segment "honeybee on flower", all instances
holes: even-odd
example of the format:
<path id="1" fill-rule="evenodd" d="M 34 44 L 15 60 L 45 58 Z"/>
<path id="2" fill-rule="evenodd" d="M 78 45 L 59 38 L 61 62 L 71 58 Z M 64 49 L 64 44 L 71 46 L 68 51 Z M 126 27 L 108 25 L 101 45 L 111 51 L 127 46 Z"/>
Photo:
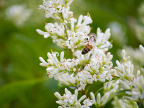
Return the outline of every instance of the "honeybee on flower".
<path id="1" fill-rule="evenodd" d="M 60 86 L 66 85 L 70 88 L 76 90 L 73 95 L 69 90 L 65 88 L 65 94 L 61 95 L 57 92 L 55 92 L 55 96 L 59 99 L 55 102 L 60 105 L 58 108 L 89 108 L 94 106 L 98 108 L 104 106 L 113 98 L 113 96 L 120 92 L 125 92 L 126 95 L 132 95 L 128 97 L 132 99 L 131 101 L 127 99 L 127 103 L 132 101 L 135 103 L 137 103 L 139 99 L 144 100 L 143 93 L 142 95 L 143 86 L 139 86 L 139 84 L 143 85 L 144 80 L 143 76 L 139 77 L 140 75 L 140 71 L 137 72 L 137 76 L 134 76 L 133 71 L 134 71 L 134 67 L 130 60 L 130 56 L 126 56 L 125 50 L 122 50 L 122 62 L 116 60 L 116 66 L 114 66 L 112 61 L 113 55 L 108 51 L 112 46 L 111 42 L 108 41 L 110 37 L 111 33 L 109 28 L 104 32 L 99 28 L 97 28 L 96 34 L 92 33 L 90 34 L 92 28 L 88 25 L 93 22 L 89 14 L 86 16 L 80 15 L 78 19 L 75 19 L 69 5 L 71 4 L 73 0 L 43 0 L 44 5 L 40 5 L 40 8 L 45 10 L 46 14 L 46 18 L 52 17 L 62 23 L 49 23 L 45 25 L 46 32 L 37 29 L 37 32 L 42 35 L 44 35 L 44 38 L 51 37 L 56 44 L 60 47 L 65 49 L 69 49 L 72 58 L 65 58 L 63 50 L 60 54 L 57 52 L 51 52 L 53 53 L 48 52 L 48 58 L 46 62 L 42 57 L 39 58 L 42 63 L 39 65 L 46 67 L 47 75 L 48 73 L 49 78 L 53 78 L 58 81 Z M 100 87 L 92 88 L 92 84 L 101 85 Z M 141 44 L 140 49 L 144 55 L 144 48 Z M 81 91 L 81 97 L 79 98 L 80 95 L 77 94 Z M 135 104 L 135 108 L 139 108 L 137 104 Z M 90 97 L 86 94 L 90 92 Z M 80 48 L 86 46 L 82 50 Z M 118 78 L 114 78 L 115 75 Z M 83 42 L 86 40 L 86 43 Z M 126 91 L 129 89 L 130 91 Z M 89 88 L 91 89 L 86 89 Z"/>
<path id="2" fill-rule="evenodd" d="M 92 50 L 92 49 L 94 46 L 96 42 L 96 34 L 92 33 L 88 36 L 90 37 L 89 40 L 88 44 L 83 48 L 82 53 L 83 54 L 85 54 Z"/>

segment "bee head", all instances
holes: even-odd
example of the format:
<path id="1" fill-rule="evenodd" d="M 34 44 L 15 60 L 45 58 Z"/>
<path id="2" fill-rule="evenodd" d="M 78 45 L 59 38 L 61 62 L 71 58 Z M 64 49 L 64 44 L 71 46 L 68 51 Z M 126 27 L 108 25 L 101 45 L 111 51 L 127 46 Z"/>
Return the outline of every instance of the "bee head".
<path id="1" fill-rule="evenodd" d="M 89 36 L 91 40 L 95 41 L 96 43 L 96 34 L 95 33 L 91 33 Z"/>

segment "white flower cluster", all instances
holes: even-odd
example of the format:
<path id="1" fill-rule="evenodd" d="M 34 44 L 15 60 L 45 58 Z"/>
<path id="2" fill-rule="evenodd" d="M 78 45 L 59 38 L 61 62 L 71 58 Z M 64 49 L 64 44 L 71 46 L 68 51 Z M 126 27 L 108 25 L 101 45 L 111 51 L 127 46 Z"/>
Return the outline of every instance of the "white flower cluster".
<path id="1" fill-rule="evenodd" d="M 70 7 L 69 6 L 72 2 L 74 0 L 43 0 L 43 5 L 38 6 L 40 7 L 40 8 L 45 10 L 45 17 L 47 18 L 52 17 L 52 18 L 61 20 L 62 18 L 66 20 L 68 20 L 72 15 L 73 17 L 73 12 L 69 11 Z"/>
<path id="2" fill-rule="evenodd" d="M 73 12 L 71 12 L 69 6 L 73 0 L 43 0 L 43 5 L 39 7 L 45 10 L 46 18 L 52 17 L 53 18 L 60 21 L 62 23 L 46 23 L 45 28 L 46 32 L 38 29 L 36 31 L 40 34 L 44 36 L 44 38 L 51 37 L 54 43 L 56 43 L 59 47 L 66 48 L 71 52 L 72 58 L 65 58 L 63 50 L 60 54 L 57 52 L 47 53 L 48 58 L 46 62 L 42 57 L 39 58 L 41 62 L 40 65 L 46 67 L 47 75 L 51 78 L 58 80 L 61 85 L 66 85 L 71 88 L 76 89 L 73 95 L 69 90 L 65 88 L 65 93 L 62 97 L 58 92 L 55 92 L 55 96 L 59 99 L 55 102 L 60 105 L 59 108 L 90 108 L 90 106 L 94 105 L 97 107 L 101 107 L 105 105 L 118 91 L 127 89 L 131 89 L 127 94 L 131 95 L 133 100 L 125 100 L 129 102 L 139 99 L 143 100 L 144 96 L 142 96 L 144 92 L 143 86 L 139 86 L 142 84 L 143 85 L 144 80 L 143 76 L 139 76 L 139 70 L 136 78 L 133 73 L 134 67 L 130 60 L 130 56 L 126 57 L 126 53 L 124 49 L 122 52 L 123 62 L 116 61 L 117 66 L 114 68 L 112 61 L 113 55 L 108 51 L 113 45 L 108 41 L 110 37 L 110 29 L 106 29 L 105 33 L 101 32 L 100 28 L 97 29 L 96 35 L 93 39 L 89 36 L 91 28 L 88 24 L 92 23 L 92 20 L 89 14 L 86 16 L 80 15 L 77 21 L 73 16 Z M 99 82 L 104 85 L 96 91 L 89 91 L 90 84 L 94 84 L 94 82 L 99 83 Z M 82 50 L 89 50 L 87 54 L 82 54 Z M 78 91 L 82 94 L 80 99 L 78 99 Z M 143 46 L 139 46 L 142 53 L 144 52 Z M 118 103 L 124 103 L 124 106 L 126 101 L 122 100 Z M 90 93 L 90 97 L 86 97 L 86 93 Z M 101 89 L 103 92 L 101 93 Z"/>
<path id="3" fill-rule="evenodd" d="M 93 103 L 92 100 L 88 99 L 84 99 L 86 98 L 86 95 L 83 95 L 78 101 L 77 97 L 78 99 L 78 91 L 76 88 L 75 93 L 76 94 L 71 94 L 71 92 L 67 89 L 65 87 L 65 94 L 62 96 L 57 92 L 54 93 L 55 95 L 59 100 L 55 102 L 57 103 L 62 106 L 59 106 L 59 108 L 89 108 L 89 105 L 90 107 Z M 81 105 L 81 102 L 82 100 L 84 105 Z"/>
<path id="4" fill-rule="evenodd" d="M 97 94 L 96 99 L 94 93 L 92 92 L 90 92 L 90 95 L 92 100 L 94 104 L 97 108 L 104 106 L 109 99 L 110 99 L 113 94 L 115 94 L 115 93 L 118 89 L 119 85 L 118 87 L 119 81 L 114 82 L 116 81 L 111 81 L 109 82 L 104 83 L 104 96 L 103 94 L 102 98 L 100 93 Z"/>
<path id="5" fill-rule="evenodd" d="M 68 47 L 70 49 L 74 52 L 74 49 L 80 47 L 84 45 L 83 40 L 84 42 L 84 40 L 90 32 L 90 27 L 87 25 L 93 22 L 92 21 L 89 15 L 85 16 L 80 15 L 79 19 L 78 20 L 74 18 L 73 17 L 73 12 L 69 11 L 70 7 L 69 6 L 72 2 L 74 0 L 43 0 L 43 5 L 40 5 L 40 8 L 45 10 L 46 16 L 46 18 L 52 17 L 52 18 L 60 20 L 62 23 L 60 25 L 57 23 L 53 24 L 51 23 L 47 23 L 45 27 L 46 31 L 47 32 L 42 31 L 38 29 L 37 30 L 38 33 L 42 35 L 44 35 L 45 38 L 49 37 L 49 36 L 53 38 L 53 42 L 56 43 L 57 43 L 57 45 L 64 48 Z M 70 23 L 71 27 L 72 28 L 68 29 L 67 25 L 65 24 Z M 78 23 L 76 24 L 78 25 L 74 26 L 76 22 Z"/>
<path id="6" fill-rule="evenodd" d="M 76 63 L 79 61 L 76 59 L 65 59 L 64 56 L 64 52 L 61 52 L 60 57 L 60 62 L 57 57 L 58 53 L 56 52 L 52 52 L 52 54 L 48 53 L 47 55 L 48 57 L 47 62 L 41 57 L 39 58 L 42 63 L 39 64 L 42 66 L 47 67 L 47 74 L 50 78 L 54 77 L 52 78 L 58 79 L 58 77 L 62 74 L 64 74 L 68 72 L 75 72 L 76 70 L 75 66 L 79 63 Z"/>
<path id="7" fill-rule="evenodd" d="M 126 46 L 124 48 L 128 56 L 129 55 L 130 56 L 130 60 L 131 60 L 134 66 L 134 75 L 136 75 L 137 70 L 140 70 L 142 74 L 143 72 L 144 74 L 144 69 L 141 67 L 144 66 L 144 52 L 143 54 L 144 50 L 142 49 L 144 49 L 142 45 L 140 45 L 138 50 L 138 48 L 135 48 L 134 50 L 134 48 Z M 120 52 L 121 52 L 119 49 L 118 53 L 121 58 Z"/>
<path id="8" fill-rule="evenodd" d="M 60 47 L 64 48 L 68 48 L 72 50 L 74 53 L 74 49 L 76 48 L 80 48 L 80 47 L 85 45 L 85 43 L 84 42 L 86 37 L 88 37 L 88 35 L 90 32 L 90 27 L 87 25 L 93 22 L 92 21 L 90 17 L 91 16 L 83 16 L 81 14 L 79 18 L 76 26 L 74 26 L 74 24 L 77 20 L 73 18 L 69 19 L 71 21 L 69 22 L 71 24 L 71 29 L 68 29 L 65 24 L 67 24 L 68 22 L 66 23 L 65 22 L 60 24 L 60 25 L 57 23 L 53 24 L 51 23 L 47 23 L 45 26 L 46 32 L 42 31 L 38 29 L 37 30 L 38 33 L 45 36 L 43 37 L 45 38 L 50 37 L 52 38 L 54 43 L 55 43 Z"/>
<path id="9" fill-rule="evenodd" d="M 90 92 L 90 94 L 91 100 L 84 95 L 78 99 L 78 91 L 76 88 L 75 93 L 76 94 L 72 94 L 66 87 L 65 89 L 65 93 L 62 97 L 58 92 L 55 92 L 54 94 L 59 100 L 55 102 L 60 105 L 62 105 L 58 107 L 61 108 L 91 108 L 89 107 L 93 105 L 93 103 L 96 107 L 100 107 L 106 104 L 106 103 L 110 97 L 110 95 L 114 94 L 116 91 L 118 87 L 118 83 L 119 83 L 118 81 L 114 83 L 113 82 L 107 83 L 105 86 L 108 84 L 109 87 L 113 86 L 117 86 L 112 89 L 108 91 L 101 97 L 101 95 L 99 92 L 95 98 L 95 96 L 93 92 Z M 83 100 L 83 104 L 81 104 L 82 102 Z"/>
<path id="10" fill-rule="evenodd" d="M 132 61 L 137 63 L 138 64 L 143 65 L 144 63 L 144 49 L 141 44 L 139 47 L 139 49 L 134 49 L 130 47 L 124 47 L 125 50 L 127 54 L 131 57 Z"/>
<path id="11" fill-rule="evenodd" d="M 133 73 L 134 67 L 130 60 L 130 56 L 126 57 L 126 53 L 125 50 L 122 50 L 122 52 L 123 62 L 121 63 L 118 61 L 116 61 L 117 67 L 114 68 L 117 70 L 117 73 L 121 79 L 120 82 L 122 85 L 124 89 L 130 89 L 131 87 L 131 86 L 130 82 L 131 84 L 130 80 L 131 82 L 134 78 L 134 74 Z"/>
<path id="12" fill-rule="evenodd" d="M 95 105 L 95 106 L 100 107 L 104 105 L 108 99 L 110 94 L 109 93 L 105 93 L 102 98 L 100 93 L 97 94 L 96 99 L 93 93 L 92 91 L 90 94 L 90 95 Z"/>
<path id="13" fill-rule="evenodd" d="M 104 83 L 104 92 L 111 92 L 109 93 L 113 92 L 117 92 L 115 91 L 118 89 L 119 85 L 119 80 L 115 81 L 114 80 L 109 82 Z"/>
<path id="14" fill-rule="evenodd" d="M 118 99 L 117 95 L 116 97 L 115 95 L 114 100 L 112 103 L 114 107 L 115 108 L 139 108 L 136 102 L 131 100 L 131 98 L 130 97 L 126 97 L 126 96 L 122 98 L 124 99 Z"/>
<path id="15" fill-rule="evenodd" d="M 124 45 L 128 42 L 127 41 L 125 30 L 121 24 L 117 22 L 110 22 L 109 25 L 108 25 L 111 30 L 112 36 L 111 36 L 113 40 L 114 41 L 117 43 L 114 43 L 120 46 Z M 120 41 L 117 41 L 118 40 Z"/>
<path id="16" fill-rule="evenodd" d="M 78 89 L 85 89 L 85 86 L 88 84 L 92 84 L 93 82 L 98 80 L 102 82 L 105 82 L 105 80 L 111 80 L 112 78 L 113 73 L 114 75 L 114 70 L 110 68 L 112 68 L 112 61 L 111 63 L 112 55 L 109 53 L 105 54 L 103 50 L 95 48 L 93 54 L 90 59 L 85 59 L 86 60 L 81 59 L 82 58 L 84 58 L 83 56 L 85 55 L 80 55 L 82 56 L 77 58 L 80 58 L 80 63 L 80 64 L 85 67 L 79 71 L 77 75 L 78 77 L 80 88 Z M 79 53 L 76 55 L 79 56 L 78 54 L 81 54 Z M 84 61 L 87 60 L 89 61 Z M 87 56 L 86 54 L 85 56 Z"/>
<path id="17" fill-rule="evenodd" d="M 13 21 L 16 25 L 20 27 L 21 26 L 22 26 L 27 19 L 28 19 L 32 12 L 32 10 L 28 9 L 27 10 L 25 5 L 14 5 L 10 7 L 6 10 L 6 15 L 8 19 Z"/>
<path id="18" fill-rule="evenodd" d="M 132 87 L 131 91 L 128 91 L 127 94 L 131 95 L 133 99 L 139 100 L 143 100 L 144 98 L 144 78 L 141 74 L 140 76 L 140 71 L 137 72 L 137 77 L 133 80 L 132 84 L 133 88 Z"/>
<path id="19" fill-rule="evenodd" d="M 57 57 L 59 54 L 56 52 L 52 52 L 52 54 L 48 53 L 47 55 L 48 57 L 47 62 L 41 57 L 40 56 L 40 61 L 43 62 L 39 65 L 47 67 L 47 73 L 50 78 L 52 78 L 52 77 L 64 84 L 67 85 L 77 86 L 79 90 L 85 89 L 86 85 L 91 84 L 95 81 L 99 80 L 100 81 L 105 82 L 105 80 L 111 80 L 114 72 L 114 68 L 113 70 L 112 67 L 113 65 L 111 61 L 112 57 L 113 56 L 109 53 L 105 53 L 111 45 L 108 41 L 109 36 L 110 36 L 109 30 L 110 29 L 106 30 L 105 34 L 100 32 L 100 30 L 98 27 L 97 39 L 100 41 L 96 42 L 96 45 L 95 47 L 94 45 L 93 51 L 91 51 L 91 53 L 84 55 L 81 54 L 81 50 L 77 50 L 74 54 L 74 56 L 77 58 L 69 59 L 65 59 L 64 56 L 64 52 L 61 52 L 60 57 L 60 62 Z M 100 47 L 96 47 L 98 44 L 99 46 Z M 99 49 L 102 48 L 104 49 Z M 79 65 L 80 67 L 77 66 Z M 101 47 L 100 45 L 101 43 Z M 104 38 L 101 38 L 102 37 Z"/>
<path id="20" fill-rule="evenodd" d="M 122 52 L 123 60 L 123 62 L 121 63 L 118 61 L 116 61 L 116 62 L 118 66 L 119 67 L 115 67 L 120 78 L 119 81 L 121 85 L 121 89 L 126 90 L 124 89 L 128 89 L 131 91 L 126 91 L 127 94 L 133 97 L 130 98 L 129 96 L 129 100 L 125 100 L 128 101 L 133 101 L 133 104 L 135 104 L 134 100 L 137 101 L 143 101 L 144 99 L 144 77 L 141 75 L 139 70 L 138 69 L 137 74 L 135 77 L 133 73 L 134 68 L 133 64 L 131 64 L 130 60 L 129 62 L 130 57 L 128 57 L 130 56 L 126 57 L 126 53 L 124 49 Z M 144 48 L 141 45 L 139 46 L 142 48 Z M 121 99 L 119 102 L 123 102 Z M 129 104 L 131 105 L 130 102 Z M 126 103 L 126 105 L 125 108 L 127 105 Z"/>

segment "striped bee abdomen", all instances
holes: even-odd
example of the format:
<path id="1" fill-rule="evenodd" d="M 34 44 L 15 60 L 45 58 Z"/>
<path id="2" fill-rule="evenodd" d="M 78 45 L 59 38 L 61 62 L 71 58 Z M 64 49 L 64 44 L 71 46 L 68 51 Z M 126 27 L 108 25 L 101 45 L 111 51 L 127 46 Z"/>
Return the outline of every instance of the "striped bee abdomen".
<path id="1" fill-rule="evenodd" d="M 87 53 L 91 50 L 93 46 L 88 44 L 83 48 L 82 53 L 82 54 L 86 54 Z"/>

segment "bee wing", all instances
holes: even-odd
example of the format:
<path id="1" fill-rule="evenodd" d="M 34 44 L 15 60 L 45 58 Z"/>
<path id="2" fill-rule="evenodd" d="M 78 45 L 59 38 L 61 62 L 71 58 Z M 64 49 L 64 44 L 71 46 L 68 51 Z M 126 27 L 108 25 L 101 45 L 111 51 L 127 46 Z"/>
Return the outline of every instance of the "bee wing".
<path id="1" fill-rule="evenodd" d="M 94 45 L 96 41 L 96 35 L 93 33 L 90 34 L 89 45 L 95 46 Z"/>
<path id="2" fill-rule="evenodd" d="M 92 36 L 96 37 L 96 34 L 94 33 L 89 34 L 90 38 Z"/>
<path id="3" fill-rule="evenodd" d="M 89 46 L 90 45 L 94 46 L 95 42 L 94 40 L 90 40 L 89 42 Z"/>

